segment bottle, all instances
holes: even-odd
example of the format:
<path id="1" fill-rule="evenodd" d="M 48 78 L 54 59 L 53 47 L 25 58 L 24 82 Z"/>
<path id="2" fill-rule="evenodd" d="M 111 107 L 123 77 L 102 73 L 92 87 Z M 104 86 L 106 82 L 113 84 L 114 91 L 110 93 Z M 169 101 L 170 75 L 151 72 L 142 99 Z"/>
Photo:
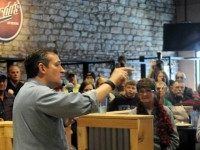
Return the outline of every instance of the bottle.
<path id="1" fill-rule="evenodd" d="M 197 123 L 199 116 L 199 115 L 198 111 L 194 110 L 190 113 L 191 123 L 192 127 L 196 128 L 197 127 Z"/>

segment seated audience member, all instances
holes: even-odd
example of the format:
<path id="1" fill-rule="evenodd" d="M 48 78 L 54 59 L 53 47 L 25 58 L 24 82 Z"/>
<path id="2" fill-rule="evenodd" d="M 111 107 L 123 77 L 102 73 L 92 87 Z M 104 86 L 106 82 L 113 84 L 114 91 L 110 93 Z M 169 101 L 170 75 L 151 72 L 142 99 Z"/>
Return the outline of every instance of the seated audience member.
<path id="1" fill-rule="evenodd" d="M 7 120 L 12 120 L 12 112 L 14 100 L 14 96 L 7 93 L 9 92 L 6 91 L 7 85 L 7 75 L 5 73 L 1 72 L 0 73 L 0 118 L 1 118 L 6 121 Z"/>
<path id="2" fill-rule="evenodd" d="M 94 73 L 95 72 L 88 72 L 84 75 L 83 80 L 83 81 L 87 80 L 93 83 L 94 85 L 95 83 L 95 81 L 96 77 Z"/>
<path id="3" fill-rule="evenodd" d="M 136 81 L 132 80 L 125 82 L 124 93 L 124 95 L 122 95 L 116 96 L 114 100 L 110 102 L 109 107 L 109 109 L 107 110 L 112 111 L 122 110 L 133 109 L 137 104 L 138 98 L 136 94 L 137 93 L 136 86 Z"/>
<path id="4" fill-rule="evenodd" d="M 157 76 L 156 77 L 155 81 L 158 82 L 162 81 L 166 83 L 167 86 L 168 84 L 168 77 L 166 73 L 162 70 L 157 72 L 159 73 L 155 75 Z"/>
<path id="5" fill-rule="evenodd" d="M 192 89 L 186 86 L 185 87 L 183 95 L 185 99 L 192 100 L 194 99 L 194 95 L 193 97 L 194 94 Z M 186 80 L 186 76 L 185 73 L 184 73 L 180 71 L 179 70 L 176 74 L 175 79 L 176 77 L 176 81 L 183 82 L 184 84 Z"/>
<path id="6" fill-rule="evenodd" d="M 66 84 L 64 88 L 64 92 L 67 93 L 72 92 L 76 93 L 79 92 L 80 84 L 78 84 L 77 77 L 75 73 L 71 72 L 67 72 L 66 75 L 66 77 L 69 83 Z"/>
<path id="7" fill-rule="evenodd" d="M 82 82 L 79 89 L 79 92 L 82 93 L 95 89 L 95 87 L 93 83 L 89 80 L 86 80 Z"/>
<path id="8" fill-rule="evenodd" d="M 139 97 L 139 99 L 137 107 L 132 110 L 133 115 L 134 114 L 149 115 L 154 115 L 154 121 L 153 119 L 154 127 L 154 150 L 174 150 L 178 148 L 179 144 L 179 136 L 177 132 L 176 125 L 175 127 L 173 115 L 170 109 L 167 107 L 161 104 L 157 98 L 157 96 L 155 90 L 155 82 L 152 80 L 148 78 L 144 78 L 137 82 L 137 89 Z"/>
<path id="9" fill-rule="evenodd" d="M 159 71 L 164 71 L 164 62 L 161 60 L 155 60 L 151 62 L 151 66 L 149 76 L 148 74 L 148 78 L 152 78 L 152 79 L 156 80 L 156 77 Z"/>
<path id="10" fill-rule="evenodd" d="M 21 79 L 21 71 L 19 67 L 19 66 L 12 64 L 14 65 L 9 66 L 8 71 L 8 78 L 9 76 L 7 86 L 7 91 L 10 89 L 14 91 L 14 95 L 16 96 L 21 87 L 22 87 L 24 83 L 20 81 Z"/>
<path id="11" fill-rule="evenodd" d="M 179 81 L 175 81 L 172 86 L 171 92 L 170 90 L 165 96 L 165 98 L 171 102 L 173 104 L 171 105 L 176 105 L 181 103 L 187 100 L 191 100 L 186 96 L 184 95 L 185 83 Z"/>
<path id="12" fill-rule="evenodd" d="M 172 106 L 172 103 L 168 100 L 165 98 L 165 95 L 167 91 L 167 87 L 168 88 L 165 82 L 161 81 L 160 82 L 156 82 L 156 89 L 158 97 L 160 100 L 161 104 L 162 104 L 169 107 Z"/>

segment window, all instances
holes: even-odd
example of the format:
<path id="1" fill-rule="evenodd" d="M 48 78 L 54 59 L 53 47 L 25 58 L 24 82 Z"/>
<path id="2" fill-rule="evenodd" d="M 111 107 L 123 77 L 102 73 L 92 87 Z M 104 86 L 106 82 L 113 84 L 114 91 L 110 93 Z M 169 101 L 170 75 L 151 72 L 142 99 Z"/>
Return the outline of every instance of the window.
<path id="1" fill-rule="evenodd" d="M 200 60 L 199 58 L 196 62 L 196 78 L 197 88 L 200 83 Z M 196 57 L 199 57 L 200 59 L 200 51 L 197 51 L 196 53 Z"/>

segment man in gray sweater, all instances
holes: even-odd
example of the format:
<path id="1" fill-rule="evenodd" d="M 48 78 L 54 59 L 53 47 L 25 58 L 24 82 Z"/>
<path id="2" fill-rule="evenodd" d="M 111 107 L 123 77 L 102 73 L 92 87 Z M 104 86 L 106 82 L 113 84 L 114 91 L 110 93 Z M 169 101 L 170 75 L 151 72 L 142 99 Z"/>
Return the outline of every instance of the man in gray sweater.
<path id="1" fill-rule="evenodd" d="M 107 81 L 95 90 L 90 91 L 83 94 L 79 93 L 70 93 L 67 95 L 61 92 L 57 92 L 53 89 L 61 85 L 62 81 L 61 79 L 64 74 L 65 70 L 62 68 L 60 60 L 56 51 L 49 49 L 47 50 L 39 50 L 31 54 L 26 58 L 25 63 L 25 67 L 27 75 L 28 80 L 20 90 L 17 95 L 14 102 L 13 113 L 14 144 L 14 150 L 46 150 L 64 150 L 68 149 L 67 143 L 65 137 L 63 122 L 63 118 L 71 118 L 86 114 L 97 111 L 99 102 L 103 101 L 108 94 L 115 88 L 115 85 L 121 84 L 128 76 L 128 71 L 130 71 L 130 68 L 116 68 L 112 74 L 109 80 Z"/>

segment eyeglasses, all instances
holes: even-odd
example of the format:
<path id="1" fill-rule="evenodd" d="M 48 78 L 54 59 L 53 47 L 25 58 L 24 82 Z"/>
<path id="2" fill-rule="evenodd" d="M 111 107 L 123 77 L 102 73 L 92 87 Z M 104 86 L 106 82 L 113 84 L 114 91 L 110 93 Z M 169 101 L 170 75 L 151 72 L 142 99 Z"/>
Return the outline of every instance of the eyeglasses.
<path id="1" fill-rule="evenodd" d="M 175 78 L 180 79 L 178 78 L 183 79 L 183 77 L 182 76 L 178 76 Z"/>
<path id="2" fill-rule="evenodd" d="M 152 94 L 150 93 L 154 92 L 154 90 L 148 89 L 141 89 L 143 90 L 139 90 L 138 93 L 141 94 L 141 95 L 146 93 L 147 94 Z"/>

